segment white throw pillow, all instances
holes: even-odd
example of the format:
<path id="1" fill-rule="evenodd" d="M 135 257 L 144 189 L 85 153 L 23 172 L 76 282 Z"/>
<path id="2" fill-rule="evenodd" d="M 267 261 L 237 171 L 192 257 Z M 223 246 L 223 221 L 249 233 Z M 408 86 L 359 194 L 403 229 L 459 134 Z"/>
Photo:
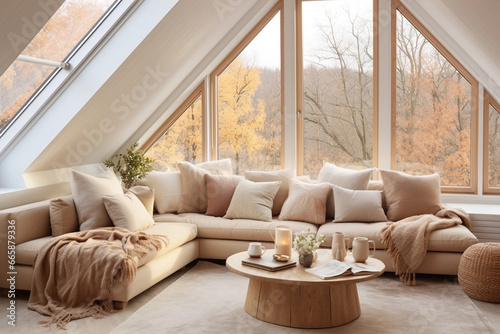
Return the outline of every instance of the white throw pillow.
<path id="1" fill-rule="evenodd" d="M 317 224 L 321 224 L 325 223 L 326 215 L 326 202 L 329 192 L 331 192 L 331 185 L 327 183 L 316 183 L 304 182 L 297 179 L 291 182 L 289 194 L 284 204 L 281 212 L 279 216 L 279 220 L 291 220 L 302 221 Z"/>
<path id="2" fill-rule="evenodd" d="M 272 207 L 274 198 L 281 184 L 281 181 L 265 182 L 255 182 L 243 179 L 238 183 L 224 218 L 233 219 L 249 219 L 265 221 L 272 221 Z"/>
<path id="3" fill-rule="evenodd" d="M 373 169 L 355 170 L 339 167 L 332 163 L 325 162 L 318 176 L 318 182 L 328 182 L 334 185 L 348 189 L 359 190 L 364 190 L 367 188 Z M 327 202 L 327 218 L 334 218 L 335 214 L 335 206 L 333 190 L 328 197 Z"/>
<path id="4" fill-rule="evenodd" d="M 335 218 L 334 222 L 377 222 L 388 221 L 382 206 L 382 195 L 381 191 L 373 190 L 353 190 L 335 186 L 333 186 L 335 203 Z"/>
<path id="5" fill-rule="evenodd" d="M 259 182 L 282 181 L 281 185 L 275 197 L 273 202 L 273 206 L 272 210 L 273 216 L 279 215 L 282 209 L 283 204 L 288 197 L 290 181 L 295 177 L 295 173 L 294 169 L 283 169 L 285 170 L 269 171 L 245 171 L 244 174 L 245 178 L 251 181 Z"/>
<path id="6" fill-rule="evenodd" d="M 180 171 L 181 176 L 182 192 L 178 213 L 184 213 L 188 212 L 197 213 L 205 213 L 207 209 L 207 202 L 205 174 L 216 175 L 232 175 L 232 167 L 230 159 L 221 159 L 223 160 L 205 162 L 194 165 L 188 162 L 178 162 L 177 165 Z"/>
<path id="7" fill-rule="evenodd" d="M 153 171 L 148 173 L 146 177 L 137 182 L 138 185 L 145 185 L 151 188 L 154 192 L 154 205 L 157 212 L 161 214 L 166 213 L 177 213 L 180 204 L 182 192 L 181 175 L 180 171 L 167 171 L 165 172 Z"/>
<path id="8" fill-rule="evenodd" d="M 109 169 L 99 175 L 95 176 L 74 170 L 70 170 L 70 184 L 80 226 L 80 231 L 101 227 L 112 226 L 112 222 L 107 212 L 102 199 L 103 195 L 123 194 L 121 184 L 112 169 Z"/>
<path id="9" fill-rule="evenodd" d="M 124 228 L 130 231 L 138 231 L 143 230 L 154 224 L 154 220 L 138 197 L 128 190 L 125 194 L 107 195 L 103 196 L 103 201 L 107 211 L 114 225 L 115 226 Z"/>

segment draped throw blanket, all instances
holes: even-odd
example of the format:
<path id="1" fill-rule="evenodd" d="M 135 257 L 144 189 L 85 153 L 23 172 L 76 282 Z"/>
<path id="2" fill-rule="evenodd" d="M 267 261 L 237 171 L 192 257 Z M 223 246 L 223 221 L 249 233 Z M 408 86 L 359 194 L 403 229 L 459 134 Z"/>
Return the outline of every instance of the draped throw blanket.
<path id="1" fill-rule="evenodd" d="M 385 245 L 387 253 L 391 256 L 395 269 L 395 273 L 399 276 L 401 281 L 407 285 L 416 285 L 415 271 L 423 261 L 426 255 L 428 246 L 429 236 L 432 231 L 439 229 L 448 228 L 456 225 L 463 224 L 468 228 L 471 228 L 469 215 L 461 209 L 444 207 L 434 215 L 430 214 L 409 217 L 396 222 L 388 222 L 386 226 L 382 229 L 382 243 Z"/>
<path id="2" fill-rule="evenodd" d="M 123 228 L 111 227 L 66 234 L 55 238 L 44 245 L 35 259 L 34 271 L 28 308 L 51 317 L 41 323 L 48 326 L 55 322 L 59 327 L 64 329 L 69 321 L 92 316 L 98 318 L 108 314 L 114 311 L 111 290 L 114 283 L 123 282 L 129 284 L 135 278 L 138 261 L 151 251 L 155 251 L 167 246 L 168 242 L 165 236 L 149 235 L 143 232 L 131 232 Z"/>

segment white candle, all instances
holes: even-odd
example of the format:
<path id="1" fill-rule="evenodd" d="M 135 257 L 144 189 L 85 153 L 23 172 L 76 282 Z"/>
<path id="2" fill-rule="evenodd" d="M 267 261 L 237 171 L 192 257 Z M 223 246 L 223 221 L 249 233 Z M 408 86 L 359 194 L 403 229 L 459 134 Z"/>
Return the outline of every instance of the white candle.
<path id="1" fill-rule="evenodd" d="M 275 235 L 276 239 L 275 244 L 276 249 L 275 250 L 276 254 L 285 255 L 291 256 L 292 242 L 292 231 L 289 227 L 285 226 L 277 226 L 275 230 Z"/>

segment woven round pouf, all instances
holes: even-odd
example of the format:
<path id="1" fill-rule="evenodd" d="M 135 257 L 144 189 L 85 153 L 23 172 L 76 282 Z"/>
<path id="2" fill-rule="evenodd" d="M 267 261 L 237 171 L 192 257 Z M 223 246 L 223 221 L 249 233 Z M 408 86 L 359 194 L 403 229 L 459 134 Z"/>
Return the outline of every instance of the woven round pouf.
<path id="1" fill-rule="evenodd" d="M 463 254 L 460 261 L 458 271 L 458 278 L 459 284 L 465 293 L 470 297 L 482 301 L 500 303 L 500 243 L 490 242 L 485 243 L 480 243 L 470 246 Z"/>

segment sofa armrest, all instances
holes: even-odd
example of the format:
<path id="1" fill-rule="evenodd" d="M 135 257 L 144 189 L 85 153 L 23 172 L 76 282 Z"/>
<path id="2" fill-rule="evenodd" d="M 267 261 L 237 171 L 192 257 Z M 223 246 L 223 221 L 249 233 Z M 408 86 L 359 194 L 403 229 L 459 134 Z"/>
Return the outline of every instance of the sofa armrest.
<path id="1" fill-rule="evenodd" d="M 6 287 L 7 282 L 6 279 L 7 272 L 13 271 L 8 269 L 8 252 L 9 246 L 8 237 L 9 233 L 15 237 L 11 239 L 11 246 L 17 245 L 28 241 L 51 235 L 50 216 L 50 201 L 43 201 L 7 209 L 0 211 L 0 287 Z"/>

